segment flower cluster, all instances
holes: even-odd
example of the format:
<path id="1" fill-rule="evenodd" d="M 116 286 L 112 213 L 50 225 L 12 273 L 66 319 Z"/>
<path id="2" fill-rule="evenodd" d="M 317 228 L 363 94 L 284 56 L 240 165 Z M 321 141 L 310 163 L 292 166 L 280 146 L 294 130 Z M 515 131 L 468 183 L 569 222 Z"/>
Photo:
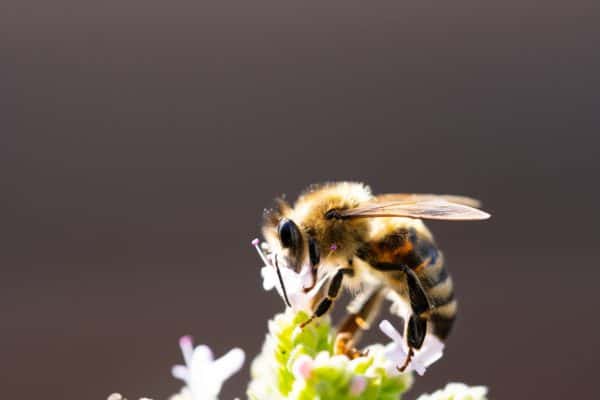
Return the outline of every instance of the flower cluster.
<path id="1" fill-rule="evenodd" d="M 370 347 L 368 355 L 351 360 L 347 356 L 333 354 L 333 330 L 327 318 L 323 318 L 301 329 L 297 326 L 308 317 L 306 313 L 288 310 L 269 321 L 269 330 L 261 352 L 254 361 L 251 368 L 252 379 L 248 389 L 248 395 L 251 400 L 262 400 L 349 399 L 358 400 L 362 399 L 385 400 L 398 399 L 411 385 L 412 377 L 409 373 L 399 374 L 394 365 L 385 355 L 385 347 L 378 345 Z"/>
<path id="2" fill-rule="evenodd" d="M 336 355 L 334 349 L 334 332 L 328 317 L 322 317 L 301 328 L 301 323 L 308 320 L 313 297 L 329 277 L 322 277 L 316 282 L 308 282 L 309 277 L 304 270 L 297 274 L 289 268 L 280 268 L 270 254 L 265 255 L 259 245 L 257 240 L 254 244 L 266 265 L 261 271 L 264 290 L 275 288 L 290 307 L 269 321 L 267 334 L 261 351 L 251 364 L 251 381 L 247 389 L 249 400 L 311 400 L 315 399 L 358 400 L 399 400 L 411 386 L 413 381 L 412 370 L 421 376 L 429 366 L 442 357 L 444 345 L 433 335 L 427 335 L 421 349 L 414 351 L 405 372 L 400 373 L 397 367 L 406 361 L 410 351 L 401 333 L 387 320 L 380 321 L 379 328 L 391 341 L 388 345 L 375 344 L 367 347 L 361 356 L 352 359 L 344 355 Z M 183 336 L 179 342 L 185 364 L 172 367 L 172 376 L 185 382 L 180 392 L 172 396 L 170 400 L 217 400 L 224 382 L 242 368 L 245 356 L 241 349 L 235 348 L 216 360 L 208 346 L 202 345 L 194 347 L 191 336 Z M 422 395 L 416 400 L 487 400 L 487 389 L 481 386 L 471 387 L 458 383 L 450 383 L 443 389 L 428 395 Z M 125 400 L 120 394 L 112 393 L 107 400 Z M 307 293 L 303 289 L 308 286 L 314 287 Z M 287 293 L 282 288 L 284 281 Z"/>

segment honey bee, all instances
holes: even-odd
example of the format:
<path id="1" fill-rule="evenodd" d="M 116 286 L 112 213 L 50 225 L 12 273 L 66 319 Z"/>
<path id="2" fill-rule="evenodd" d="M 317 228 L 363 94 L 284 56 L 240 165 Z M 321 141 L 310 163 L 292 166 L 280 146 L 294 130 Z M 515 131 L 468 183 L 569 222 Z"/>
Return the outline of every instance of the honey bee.
<path id="1" fill-rule="evenodd" d="M 490 215 L 478 209 L 479 201 L 461 196 L 422 194 L 395 194 L 373 195 L 369 187 L 361 183 L 337 182 L 310 186 L 292 206 L 282 199 L 276 199 L 276 208 L 265 210 L 262 231 L 267 243 L 267 251 L 275 256 L 277 266 L 291 268 L 297 273 L 308 269 L 313 280 L 303 290 L 310 291 L 321 277 L 327 277 L 327 282 L 314 298 L 312 315 L 301 327 L 328 313 L 343 287 L 356 295 L 349 307 L 349 314 L 339 328 L 336 343 L 336 352 L 355 356 L 359 353 L 354 348 L 362 330 L 367 329 L 379 310 L 385 297 L 392 301 L 391 311 L 404 319 L 404 337 L 410 350 L 406 362 L 398 369 L 403 371 L 416 351 L 422 347 L 426 335 L 431 334 L 443 341 L 448 337 L 457 313 L 457 302 L 454 295 L 453 284 L 445 265 L 443 256 L 422 219 L 447 220 L 486 220 Z M 285 299 L 288 304 L 284 283 L 279 275 Z"/>

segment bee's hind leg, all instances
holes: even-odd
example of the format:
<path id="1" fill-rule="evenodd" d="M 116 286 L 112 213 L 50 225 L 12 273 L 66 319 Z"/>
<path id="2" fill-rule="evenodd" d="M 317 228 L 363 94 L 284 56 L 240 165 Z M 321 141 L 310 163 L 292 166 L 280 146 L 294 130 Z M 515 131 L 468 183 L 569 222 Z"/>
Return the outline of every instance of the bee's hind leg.
<path id="1" fill-rule="evenodd" d="M 406 325 L 406 339 L 409 350 L 407 357 L 404 363 L 397 368 L 401 373 L 405 370 L 411 362 L 414 355 L 414 349 L 418 350 L 422 347 L 427 331 L 427 321 L 426 314 L 431 308 L 429 299 L 418 281 L 418 279 L 412 270 L 406 268 L 407 278 L 407 282 L 412 311 L 413 311 Z"/>
<path id="2" fill-rule="evenodd" d="M 402 365 L 397 367 L 397 371 L 403 372 L 408 366 L 412 360 L 414 353 L 414 349 L 420 349 L 422 345 L 426 335 L 427 324 L 427 320 L 415 314 L 412 314 L 407 324 L 406 337 L 409 349 L 406 359 Z"/>
<path id="3" fill-rule="evenodd" d="M 380 286 L 376 286 L 371 288 L 360 294 L 348 307 L 350 313 L 338 328 L 334 346 L 335 354 L 343 354 L 347 356 L 351 359 L 366 355 L 366 353 L 357 350 L 355 346 L 358 342 L 363 331 L 368 329 L 372 321 L 378 313 L 381 307 L 384 297 L 384 289 Z"/>
<path id="4" fill-rule="evenodd" d="M 345 275 L 351 275 L 355 272 L 350 268 L 340 268 L 331 279 L 328 286 L 327 293 L 326 297 L 321 300 L 318 304 L 312 316 L 307 320 L 300 324 L 300 328 L 303 328 L 311 322 L 316 318 L 320 317 L 327 313 L 330 309 L 338 295 L 342 286 L 343 279 Z"/>

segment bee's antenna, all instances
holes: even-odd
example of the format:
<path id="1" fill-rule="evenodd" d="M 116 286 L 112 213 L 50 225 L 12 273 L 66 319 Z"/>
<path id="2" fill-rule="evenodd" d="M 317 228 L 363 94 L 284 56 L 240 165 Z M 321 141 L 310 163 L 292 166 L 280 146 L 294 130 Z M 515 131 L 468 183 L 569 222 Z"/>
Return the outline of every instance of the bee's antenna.
<path id="1" fill-rule="evenodd" d="M 288 298 L 285 285 L 281 274 L 279 266 L 278 265 L 277 256 L 275 253 L 275 259 L 274 257 L 276 271 L 279 279 L 282 290 L 283 295 L 286 305 L 291 308 L 291 304 Z"/>
<path id="2" fill-rule="evenodd" d="M 271 263 L 267 258 L 259 246 L 259 239 L 253 239 L 252 244 L 256 249 L 258 253 L 265 265 L 270 266 L 276 269 L 277 274 L 280 284 L 285 302 L 288 307 L 291 307 L 291 303 L 290 303 L 281 273 L 280 268 L 279 268 L 276 255 L 275 256 L 275 264 Z"/>

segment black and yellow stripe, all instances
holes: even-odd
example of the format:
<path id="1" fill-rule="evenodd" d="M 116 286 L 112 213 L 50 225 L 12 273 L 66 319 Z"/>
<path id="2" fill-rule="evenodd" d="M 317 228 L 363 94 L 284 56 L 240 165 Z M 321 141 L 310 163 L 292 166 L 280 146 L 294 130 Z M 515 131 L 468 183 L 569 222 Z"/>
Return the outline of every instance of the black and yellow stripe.
<path id="1" fill-rule="evenodd" d="M 429 321 L 432 332 L 441 339 L 446 339 L 450 332 L 457 313 L 457 304 L 454 294 L 453 283 L 444 264 L 443 256 L 432 240 L 409 227 L 403 227 L 362 248 L 358 256 L 370 264 L 374 268 L 384 273 L 390 283 L 390 287 L 400 292 L 408 285 L 406 268 L 410 269 L 411 275 L 416 277 L 429 303 L 429 307 L 422 307 L 417 299 L 406 299 L 412 306 L 414 312 L 421 317 Z M 406 298 L 408 293 L 398 293 Z"/>
<path id="2" fill-rule="evenodd" d="M 450 332 L 456 316 L 457 310 L 457 302 L 455 297 L 452 279 L 448 273 L 443 261 L 443 256 L 436 248 L 437 258 L 434 263 L 425 263 L 415 271 L 431 304 L 432 308 L 429 312 L 429 318 L 433 333 L 441 339 L 446 339 Z"/>

